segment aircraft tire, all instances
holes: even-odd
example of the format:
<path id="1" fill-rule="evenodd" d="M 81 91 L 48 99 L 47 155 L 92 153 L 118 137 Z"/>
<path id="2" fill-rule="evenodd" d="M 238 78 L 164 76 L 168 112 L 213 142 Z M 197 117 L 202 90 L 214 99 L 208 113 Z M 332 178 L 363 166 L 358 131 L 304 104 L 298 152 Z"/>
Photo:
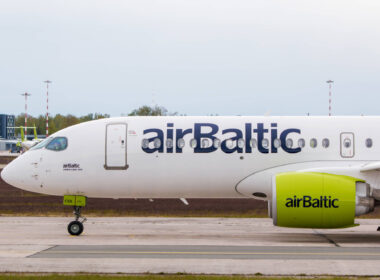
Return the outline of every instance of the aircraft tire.
<path id="1" fill-rule="evenodd" d="M 78 236 L 82 233 L 84 228 L 82 223 L 78 221 L 73 221 L 69 223 L 68 228 L 67 228 L 69 233 L 74 236 Z"/>

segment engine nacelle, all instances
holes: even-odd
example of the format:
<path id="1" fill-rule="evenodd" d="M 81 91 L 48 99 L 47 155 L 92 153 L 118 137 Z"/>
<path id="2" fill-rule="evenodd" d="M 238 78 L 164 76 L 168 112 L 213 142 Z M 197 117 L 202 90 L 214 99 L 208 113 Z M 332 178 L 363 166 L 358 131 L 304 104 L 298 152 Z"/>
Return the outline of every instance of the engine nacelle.
<path id="1" fill-rule="evenodd" d="M 370 187 L 362 180 L 346 176 L 321 173 L 307 172 L 291 172 L 289 173 L 281 173 L 273 177 L 272 188 L 272 200 L 270 204 L 270 212 L 274 225 L 288 227 L 315 228 L 338 228 L 354 226 L 354 217 L 373 211 L 375 202 L 374 198 L 370 197 Z"/>

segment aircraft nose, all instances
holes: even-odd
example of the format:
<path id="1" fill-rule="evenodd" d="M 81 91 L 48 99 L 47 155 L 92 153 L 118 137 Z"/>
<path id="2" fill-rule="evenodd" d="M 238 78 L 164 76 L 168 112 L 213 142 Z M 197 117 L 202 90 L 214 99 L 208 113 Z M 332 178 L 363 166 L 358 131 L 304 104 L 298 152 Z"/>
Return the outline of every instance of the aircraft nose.
<path id="1" fill-rule="evenodd" d="M 18 177 L 20 177 L 16 175 L 19 175 L 17 171 L 16 173 L 16 169 L 12 163 L 11 161 L 3 170 L 2 169 L 1 176 L 2 180 L 6 182 L 6 183 L 10 185 L 15 186 L 17 185 Z"/>
<path id="2" fill-rule="evenodd" d="M 38 169 L 36 164 L 34 164 L 36 154 L 30 154 L 27 152 L 15 159 L 7 165 L 4 168 L 1 173 L 1 178 L 8 184 L 14 187 L 29 191 L 36 191 L 37 187 L 41 186 L 38 176 Z"/>

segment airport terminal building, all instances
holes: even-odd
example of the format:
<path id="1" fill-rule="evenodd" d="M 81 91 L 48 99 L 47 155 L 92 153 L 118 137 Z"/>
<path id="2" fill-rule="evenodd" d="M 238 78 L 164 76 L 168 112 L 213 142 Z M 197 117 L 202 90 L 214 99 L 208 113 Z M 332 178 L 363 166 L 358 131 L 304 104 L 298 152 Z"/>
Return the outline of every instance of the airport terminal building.
<path id="1" fill-rule="evenodd" d="M 11 140 L 15 140 L 16 138 L 15 131 L 14 126 L 15 128 L 15 116 L 13 115 L 0 114 L 0 150 L 11 150 L 14 145 L 16 145 L 14 141 L 8 141 Z"/>
<path id="2" fill-rule="evenodd" d="M 8 140 L 15 139 L 15 128 L 14 130 L 15 124 L 15 116 L 13 115 L 0 114 L 0 139 L 6 139 Z"/>

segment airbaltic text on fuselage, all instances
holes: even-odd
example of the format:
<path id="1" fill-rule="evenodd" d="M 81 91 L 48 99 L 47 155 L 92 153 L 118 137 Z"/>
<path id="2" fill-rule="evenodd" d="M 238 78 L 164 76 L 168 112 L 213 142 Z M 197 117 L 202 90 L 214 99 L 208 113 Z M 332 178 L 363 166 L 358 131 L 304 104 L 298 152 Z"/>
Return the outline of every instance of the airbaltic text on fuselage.
<path id="1" fill-rule="evenodd" d="M 171 140 L 174 145 L 167 147 L 164 143 L 164 130 L 156 128 L 146 129 L 143 132 L 146 140 L 149 144 L 159 138 L 161 144 L 157 147 L 152 147 L 152 145 L 147 145 L 142 147 L 143 151 L 147 153 L 152 153 L 156 152 L 161 153 L 182 153 L 183 148 L 178 144 L 178 140 L 182 139 L 187 135 L 192 135 L 196 142 L 194 149 L 194 153 L 209 153 L 214 152 L 219 148 L 212 144 L 217 138 L 217 134 L 221 134 L 223 139 L 220 139 L 220 149 L 225 153 L 252 153 L 251 139 L 257 139 L 257 150 L 261 153 L 277 153 L 279 148 L 275 144 L 275 139 L 279 139 L 283 150 L 288 153 L 298 153 L 302 149 L 298 147 L 295 148 L 286 146 L 286 140 L 289 135 L 293 133 L 297 134 L 301 134 L 301 130 L 296 128 L 289 128 L 280 132 L 277 127 L 277 123 L 271 123 L 270 128 L 266 128 L 264 123 L 258 123 L 254 125 L 250 123 L 245 123 L 243 129 L 233 128 L 222 129 L 220 133 L 220 129 L 217 124 L 209 123 L 194 123 L 194 128 L 189 128 L 185 129 L 179 128 L 174 128 L 174 123 L 167 123 L 166 134 L 166 140 Z M 202 139 L 209 139 L 211 145 L 205 146 L 201 145 Z M 263 143 L 263 139 L 268 139 L 269 143 L 268 147 L 264 147 Z M 244 139 L 244 145 L 238 145 L 238 139 Z M 229 140 L 234 142 L 232 146 L 227 143 Z"/>

